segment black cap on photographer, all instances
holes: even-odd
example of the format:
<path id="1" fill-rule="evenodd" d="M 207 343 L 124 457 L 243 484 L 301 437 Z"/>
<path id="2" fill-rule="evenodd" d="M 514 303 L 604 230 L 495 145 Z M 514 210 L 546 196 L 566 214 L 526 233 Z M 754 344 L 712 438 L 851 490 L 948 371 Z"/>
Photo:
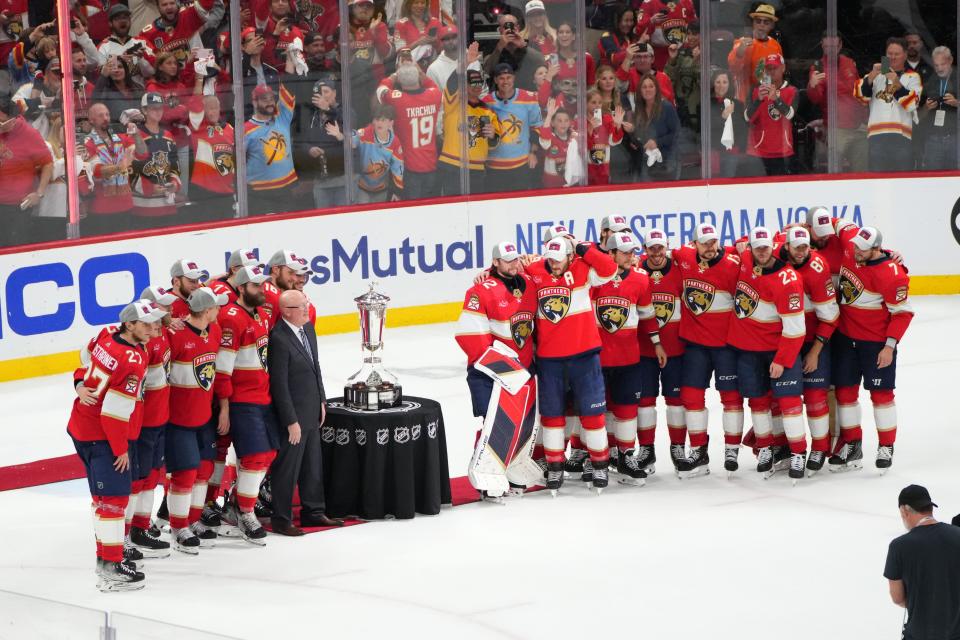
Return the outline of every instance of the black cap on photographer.
<path id="1" fill-rule="evenodd" d="M 929 492 L 925 487 L 918 485 L 909 485 L 900 492 L 898 499 L 898 506 L 908 506 L 917 512 L 923 512 L 928 511 L 933 507 L 939 507 L 931 499 Z"/>

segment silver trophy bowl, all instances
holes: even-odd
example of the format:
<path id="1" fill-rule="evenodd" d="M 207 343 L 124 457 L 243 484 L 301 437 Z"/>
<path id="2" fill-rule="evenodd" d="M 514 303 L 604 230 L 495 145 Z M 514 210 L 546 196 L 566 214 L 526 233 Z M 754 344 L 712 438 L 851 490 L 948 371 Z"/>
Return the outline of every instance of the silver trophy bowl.
<path id="1" fill-rule="evenodd" d="M 359 313 L 363 363 L 361 368 L 348 379 L 344 388 L 344 403 L 349 408 L 366 411 L 375 411 L 400 406 L 402 399 L 402 390 L 397 377 L 385 369 L 382 364 L 383 341 L 382 337 L 387 305 L 390 298 L 374 289 L 376 283 L 371 283 L 369 291 L 355 299 Z"/>

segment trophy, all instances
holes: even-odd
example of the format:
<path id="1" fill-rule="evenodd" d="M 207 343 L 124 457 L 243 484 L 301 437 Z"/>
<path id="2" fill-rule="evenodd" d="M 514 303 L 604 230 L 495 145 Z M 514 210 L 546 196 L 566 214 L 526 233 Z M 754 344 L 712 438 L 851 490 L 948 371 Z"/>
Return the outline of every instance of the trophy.
<path id="1" fill-rule="evenodd" d="M 387 304 L 390 298 L 374 290 L 375 283 L 371 283 L 369 291 L 355 300 L 359 311 L 362 348 L 364 352 L 363 364 L 360 370 L 348 379 L 344 388 L 344 404 L 349 408 L 367 411 L 376 411 L 401 405 L 402 391 L 397 378 L 383 367 L 381 355 L 383 347 L 382 336 Z"/>

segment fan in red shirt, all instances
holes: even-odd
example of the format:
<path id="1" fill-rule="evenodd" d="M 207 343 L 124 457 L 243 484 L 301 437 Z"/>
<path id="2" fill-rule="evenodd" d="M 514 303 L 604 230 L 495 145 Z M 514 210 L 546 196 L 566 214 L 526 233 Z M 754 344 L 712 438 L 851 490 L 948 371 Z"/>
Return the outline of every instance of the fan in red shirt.
<path id="1" fill-rule="evenodd" d="M 439 48 L 438 33 L 442 25 L 438 17 L 430 14 L 429 3 L 425 0 L 403 0 L 401 11 L 401 17 L 394 26 L 394 46 L 396 50 L 409 49 L 414 53 L 414 58 L 425 63 L 424 68 L 434 59 Z"/>
<path id="2" fill-rule="evenodd" d="M 636 22 L 636 34 L 647 36 L 654 47 L 655 54 L 654 63 L 654 68 L 662 70 L 669 58 L 669 48 L 670 44 L 682 45 L 686 37 L 687 28 L 690 24 L 698 21 L 696 10 L 692 0 L 667 1 L 657 0 L 643 0 L 637 9 Z"/>
<path id="3" fill-rule="evenodd" d="M 751 98 L 744 111 L 749 124 L 748 154 L 761 158 L 767 175 L 784 175 L 790 172 L 789 159 L 795 154 L 793 136 L 793 120 L 799 92 L 784 79 L 784 60 L 781 54 L 771 54 L 765 58 L 765 80 L 752 90 Z"/>
<path id="4" fill-rule="evenodd" d="M 206 279 L 209 273 L 200 269 L 197 262 L 187 259 L 181 259 L 173 264 L 170 271 L 172 288 L 171 292 L 178 298 L 171 304 L 171 315 L 175 318 L 184 318 L 190 314 L 190 309 L 188 303 L 188 298 L 194 291 L 202 286 L 202 281 Z"/>
<path id="5" fill-rule="evenodd" d="M 883 473 L 891 466 L 897 429 L 897 416 L 894 392 L 895 387 L 897 348 L 914 316 L 909 300 L 909 277 L 905 268 L 891 259 L 890 254 L 882 249 L 882 236 L 876 228 L 863 226 L 848 244 L 840 271 L 839 285 L 840 323 L 833 340 L 833 374 L 836 392 L 842 446 L 828 461 L 830 471 L 843 471 L 862 466 L 862 445 L 861 412 L 858 398 L 860 381 L 870 393 L 879 440 L 876 467 Z"/>
<path id="6" fill-rule="evenodd" d="M 221 120 L 221 104 L 219 98 L 213 95 L 193 95 L 188 102 L 192 167 L 190 175 L 190 199 L 197 204 L 196 210 L 204 220 L 228 218 L 233 212 L 236 174 L 235 169 L 235 139 L 233 126 Z"/>
<path id="7" fill-rule="evenodd" d="M 194 35 L 205 28 L 207 14 L 214 6 L 216 0 L 197 0 L 181 8 L 177 0 L 158 0 L 157 5 L 160 15 L 156 20 L 145 27 L 137 37 L 145 42 L 144 58 L 156 69 L 157 57 L 164 52 L 173 52 L 183 74 L 181 78 L 187 86 L 192 85 L 194 73 L 192 66 L 186 64 L 189 57 L 190 41 Z"/>
<path id="8" fill-rule="evenodd" d="M 295 8 L 291 6 L 290 0 L 254 0 L 253 5 L 254 26 L 263 33 L 265 47 L 262 56 L 263 60 L 277 69 L 285 66 L 288 48 L 299 38 L 302 51 L 304 32 L 297 26 L 294 14 Z"/>
<path id="9" fill-rule="evenodd" d="M 627 83 L 627 93 L 636 94 L 638 90 L 641 78 L 652 73 L 660 87 L 663 98 L 675 105 L 675 95 L 672 82 L 669 77 L 663 71 L 657 70 L 653 67 L 654 54 L 653 47 L 646 43 L 633 43 L 627 47 L 623 61 L 616 69 L 615 73 L 618 80 L 622 83 Z"/>
<path id="10" fill-rule="evenodd" d="M 9 54 L 23 36 L 23 31 L 29 27 L 29 13 L 27 0 L 0 0 L 0 12 L 3 16 L 3 20 L 0 26 L 0 69 L 6 69 Z"/>
<path id="11" fill-rule="evenodd" d="M 413 64 L 401 66 L 397 71 L 397 83 L 400 88 L 385 92 L 381 97 L 382 104 L 394 106 L 396 114 L 394 130 L 402 148 L 404 160 L 404 199 L 410 199 L 439 196 L 439 184 L 437 178 L 437 161 L 436 130 L 438 117 L 441 112 L 442 94 L 435 84 L 428 86 L 422 83 L 419 69 Z"/>
<path id="12" fill-rule="evenodd" d="M 133 206 L 132 193 L 128 174 L 133 160 L 134 143 L 127 135 L 112 133 L 109 129 L 111 115 L 107 107 L 101 103 L 91 105 L 88 116 L 92 130 L 85 140 L 85 149 L 89 158 L 88 173 L 92 170 L 92 177 L 94 184 L 93 198 L 88 207 L 88 216 L 82 224 L 85 235 L 93 235 L 118 231 L 116 215 L 130 212 Z"/>
<path id="13" fill-rule="evenodd" d="M 30 241 L 31 212 L 39 203 L 53 174 L 53 158 L 41 135 L 21 116 L 17 115 L 19 108 L 4 96 L 0 101 L 0 174 L 4 178 L 0 182 L 0 223 L 4 228 L 4 239 L 0 242 L 0 246 L 23 244 Z"/>

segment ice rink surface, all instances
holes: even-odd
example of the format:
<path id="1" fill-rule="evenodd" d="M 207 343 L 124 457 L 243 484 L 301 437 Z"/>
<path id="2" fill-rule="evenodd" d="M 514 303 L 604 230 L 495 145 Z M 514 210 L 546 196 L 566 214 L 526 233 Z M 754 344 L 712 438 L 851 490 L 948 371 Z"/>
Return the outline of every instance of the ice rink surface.
<path id="1" fill-rule="evenodd" d="M 748 450 L 740 453 L 741 470 L 729 481 L 723 471 L 718 399 L 709 391 L 712 475 L 680 482 L 671 472 L 663 416 L 657 434 L 658 471 L 642 489 L 614 484 L 599 498 L 570 480 L 556 499 L 542 491 L 500 505 L 470 504 L 409 521 L 385 521 L 293 539 L 270 535 L 265 549 L 226 541 L 194 558 L 180 554 L 146 563 L 147 588 L 135 593 L 100 594 L 95 588 L 94 554 L 87 488 L 83 480 L 0 493 L 0 589 L 245 638 L 291 637 L 558 638 L 627 634 L 656 639 L 749 638 L 898 638 L 903 611 L 890 603 L 882 572 L 888 541 L 903 532 L 896 508 L 897 492 L 908 483 L 926 484 L 946 521 L 960 510 L 959 445 L 956 403 L 960 351 L 956 335 L 960 296 L 914 298 L 915 317 L 899 352 L 898 389 L 899 428 L 894 467 L 882 478 L 873 467 L 877 439 L 869 404 L 864 404 L 864 470 L 838 475 L 823 472 L 793 488 L 783 473 L 763 481 Z M 453 340 L 453 323 L 386 330 L 386 365 L 400 377 L 405 393 L 435 398 L 443 405 L 452 476 L 465 475 L 478 422 L 472 418 L 464 376 L 465 359 Z M 0 385 L 5 414 L 0 466 L 73 453 L 65 425 L 73 395 L 68 374 Z M 48 637 L 92 637 L 78 615 L 46 605 L 16 603 L 0 594 L 0 620 L 14 614 L 34 621 L 34 630 L 0 626 L 0 638 L 39 638 L 39 630 L 67 625 Z M 334 396 L 361 362 L 357 335 L 320 337 L 319 345 L 328 393 Z M 180 632 L 153 632 L 148 624 L 128 619 L 117 637 L 188 638 Z"/>

